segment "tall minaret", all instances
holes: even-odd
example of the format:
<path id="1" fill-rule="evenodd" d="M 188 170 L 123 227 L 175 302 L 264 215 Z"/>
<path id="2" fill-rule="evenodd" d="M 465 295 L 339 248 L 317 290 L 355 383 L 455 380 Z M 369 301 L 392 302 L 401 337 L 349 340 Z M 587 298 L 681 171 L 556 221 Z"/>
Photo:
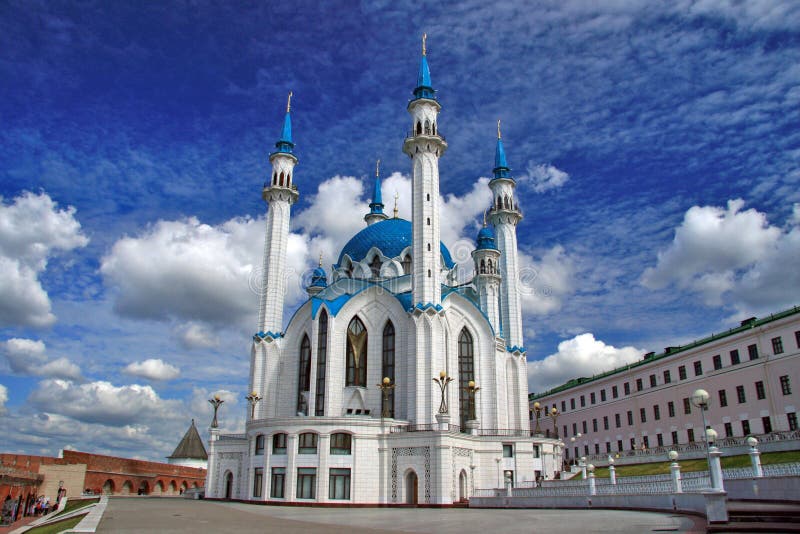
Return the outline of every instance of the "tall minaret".
<path id="1" fill-rule="evenodd" d="M 382 202 L 382 198 L 380 176 L 380 160 L 377 160 L 373 191 L 372 200 L 369 206 L 371 211 L 365 215 L 364 219 L 368 225 L 388 219 L 388 216 L 383 211 L 384 205 Z"/>
<path id="2" fill-rule="evenodd" d="M 500 321 L 498 305 L 499 301 L 499 291 L 501 280 L 499 260 L 501 255 L 495 244 L 495 237 L 491 228 L 486 225 L 486 218 L 484 214 L 484 226 L 479 232 L 477 238 L 477 247 L 472 253 L 475 270 L 474 282 L 480 299 L 480 308 L 486 315 L 495 333 L 499 335 L 500 327 Z"/>
<path id="3" fill-rule="evenodd" d="M 497 125 L 497 140 L 493 178 L 488 184 L 494 196 L 493 206 L 490 212 L 490 221 L 495 226 L 496 244 L 501 253 L 500 262 L 501 271 L 500 296 L 500 309 L 503 334 L 508 348 L 523 348 L 521 305 L 519 286 L 519 267 L 517 243 L 516 226 L 522 218 L 514 194 L 516 183 L 510 174 L 501 137 L 499 119 Z"/>
<path id="4" fill-rule="evenodd" d="M 417 84 L 413 92 L 414 96 L 407 108 L 412 118 L 412 130 L 404 141 L 403 150 L 412 160 L 412 217 L 413 233 L 412 256 L 412 296 L 414 305 L 439 305 L 441 301 L 440 272 L 439 176 L 438 162 L 448 146 L 438 132 L 437 117 L 441 107 L 437 101 L 431 83 L 430 72 L 426 56 L 426 35 L 423 35 L 422 56 Z"/>
<path id="5" fill-rule="evenodd" d="M 296 187 L 293 183 L 293 170 L 298 161 L 293 152 L 292 132 L 290 111 L 292 92 L 288 97 L 283 129 L 280 138 L 275 145 L 276 149 L 269 157 L 272 167 L 271 180 L 264 185 L 262 196 L 269 206 L 266 218 L 266 233 L 263 266 L 263 275 L 259 309 L 259 332 L 270 334 L 273 338 L 280 334 L 283 325 L 283 311 L 285 288 L 285 267 L 290 218 L 290 206 L 297 200 L 299 195 Z"/>

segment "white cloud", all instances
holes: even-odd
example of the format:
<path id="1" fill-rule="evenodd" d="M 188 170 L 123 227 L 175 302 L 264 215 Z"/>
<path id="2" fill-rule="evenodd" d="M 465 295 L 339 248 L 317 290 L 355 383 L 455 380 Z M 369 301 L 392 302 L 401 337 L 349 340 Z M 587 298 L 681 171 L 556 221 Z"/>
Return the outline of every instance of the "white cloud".
<path id="1" fill-rule="evenodd" d="M 742 311 L 755 311 L 795 304 L 800 297 L 800 270 L 796 269 L 800 256 L 800 229 L 796 219 L 798 209 L 795 205 L 786 230 L 768 224 L 766 215 L 752 208 L 742 212 L 744 200 L 729 200 L 727 209 L 713 206 L 694 206 L 687 211 L 681 224 L 676 230 L 674 239 L 667 248 L 659 252 L 656 265 L 645 270 L 641 279 L 643 285 L 652 289 L 662 289 L 674 283 L 677 287 L 700 293 L 707 305 L 732 304 Z"/>
<path id="2" fill-rule="evenodd" d="M 88 239 L 81 232 L 81 225 L 75 218 L 75 208 L 58 209 L 57 204 L 45 193 L 35 194 L 26 191 L 7 205 L 0 196 L 0 325 L 11 325 L 43 327 L 52 325 L 56 319 L 52 313 L 50 300 L 39 279 L 39 275 L 46 270 L 48 259 L 60 252 L 65 252 L 88 245 Z"/>
<path id="3" fill-rule="evenodd" d="M 524 312 L 539 315 L 550 313 L 560 309 L 565 298 L 574 292 L 574 259 L 566 253 L 565 249 L 560 245 L 556 245 L 550 249 L 545 251 L 538 262 L 531 255 L 520 252 L 519 257 L 519 287 Z"/>
<path id="4" fill-rule="evenodd" d="M 18 338 L 11 338 L 0 345 L 12 371 L 19 374 L 72 379 L 81 379 L 81 371 L 78 366 L 65 357 L 60 357 L 54 360 L 48 361 L 45 345 L 43 341 Z"/>
<path id="5" fill-rule="evenodd" d="M 535 192 L 542 193 L 552 189 L 556 189 L 562 187 L 569 179 L 569 174 L 559 169 L 551 164 L 536 164 L 529 161 L 526 174 L 516 178 L 520 184 L 532 187 Z"/>
<path id="6" fill-rule="evenodd" d="M 179 327 L 176 332 L 179 341 L 183 347 L 188 349 L 211 348 L 219 346 L 219 339 L 208 326 L 202 323 L 190 322 Z"/>
<path id="7" fill-rule="evenodd" d="M 167 363 L 160 359 L 149 359 L 139 362 L 133 362 L 126 366 L 123 371 L 127 374 L 144 378 L 151 380 L 171 380 L 177 378 L 180 374 L 180 370 L 176 367 Z"/>
<path id="8" fill-rule="evenodd" d="M 0 413 L 4 413 L 6 410 L 5 405 L 8 400 L 8 388 L 4 385 L 0 384 Z"/>
<path id="9" fill-rule="evenodd" d="M 557 352 L 541 360 L 527 361 L 529 389 L 532 392 L 541 392 L 560 385 L 573 378 L 582 377 L 589 377 L 641 359 L 645 351 L 631 346 L 617 348 L 595 339 L 593 333 L 585 333 L 559 343 Z"/>

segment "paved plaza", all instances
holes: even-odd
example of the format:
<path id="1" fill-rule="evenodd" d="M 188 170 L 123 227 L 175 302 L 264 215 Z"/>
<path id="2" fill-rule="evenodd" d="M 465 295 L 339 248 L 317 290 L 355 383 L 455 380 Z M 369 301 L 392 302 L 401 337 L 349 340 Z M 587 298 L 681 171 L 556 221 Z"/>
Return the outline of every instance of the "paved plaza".
<path id="1" fill-rule="evenodd" d="M 657 513 L 601 510 L 488 510 L 462 509 L 285 507 L 161 498 L 112 498 L 97 531 L 107 533 L 136 532 L 183 533 L 187 532 L 286 533 L 332 533 L 345 531 L 349 534 L 394 533 L 409 532 L 445 534 L 463 534 L 467 532 L 494 534 L 573 532 L 605 532 L 639 534 L 649 532 L 705 532 L 705 521 L 698 517 Z"/>

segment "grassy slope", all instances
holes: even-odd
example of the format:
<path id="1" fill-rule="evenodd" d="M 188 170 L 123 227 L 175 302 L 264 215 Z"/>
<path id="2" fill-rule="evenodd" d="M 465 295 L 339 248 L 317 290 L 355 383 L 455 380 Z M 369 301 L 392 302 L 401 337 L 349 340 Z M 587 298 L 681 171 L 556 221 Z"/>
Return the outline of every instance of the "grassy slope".
<path id="1" fill-rule="evenodd" d="M 668 474 L 670 462 L 665 458 L 663 462 L 629 465 L 620 465 L 616 467 L 617 477 L 624 477 L 661 474 Z M 761 453 L 762 464 L 768 464 L 800 462 L 800 451 Z M 681 467 L 681 472 L 707 471 L 707 458 L 680 460 L 680 457 L 678 461 Z M 737 456 L 721 457 L 722 469 L 751 466 L 749 455 L 738 455 Z M 595 476 L 609 478 L 608 467 L 596 468 Z"/>

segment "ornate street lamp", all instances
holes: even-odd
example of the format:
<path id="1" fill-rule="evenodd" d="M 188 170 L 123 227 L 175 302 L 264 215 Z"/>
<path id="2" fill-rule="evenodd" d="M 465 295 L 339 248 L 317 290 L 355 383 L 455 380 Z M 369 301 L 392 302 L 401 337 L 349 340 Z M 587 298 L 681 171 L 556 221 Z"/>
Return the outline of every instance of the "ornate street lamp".
<path id="1" fill-rule="evenodd" d="M 440 387 L 441 393 L 441 401 L 439 409 L 439 414 L 448 414 L 448 409 L 446 394 L 447 387 L 454 379 L 451 377 L 447 376 L 446 371 L 441 371 L 439 377 L 431 379 Z"/>
<path id="2" fill-rule="evenodd" d="M 475 396 L 480 387 L 476 386 L 475 382 L 472 380 L 468 382 L 467 389 L 469 396 L 469 420 L 476 420 L 475 400 Z"/>
<path id="3" fill-rule="evenodd" d="M 210 427 L 214 429 L 218 428 L 218 422 L 217 415 L 219 406 L 226 402 L 220 398 L 219 394 L 215 394 L 213 398 L 207 401 L 213 406 L 214 410 L 214 414 L 213 419 Z"/>
<path id="4" fill-rule="evenodd" d="M 696 407 L 700 408 L 702 418 L 704 439 L 705 447 L 709 469 L 709 475 L 711 478 L 711 458 L 709 452 L 709 445 L 706 432 L 707 426 L 705 412 L 708 409 L 710 396 L 706 390 L 702 389 L 698 389 L 692 394 L 691 401 Z"/>
<path id="5" fill-rule="evenodd" d="M 533 407 L 535 418 L 535 424 L 534 435 L 538 435 L 542 433 L 541 432 L 539 422 L 541 414 L 542 409 L 540 404 L 538 401 L 534 403 Z"/>
<path id="6" fill-rule="evenodd" d="M 253 391 L 253 392 L 249 394 L 246 398 L 251 407 L 251 419 L 254 419 L 256 405 L 262 398 L 258 396 L 257 392 Z"/>
<path id="7" fill-rule="evenodd" d="M 386 418 L 391 417 L 389 405 L 389 397 L 391 390 L 395 388 L 395 384 L 391 384 L 391 381 L 389 377 L 384 377 L 381 383 L 377 384 L 377 386 L 382 392 L 382 410 L 381 417 Z"/>
<path id="8" fill-rule="evenodd" d="M 559 435 L 557 425 L 557 418 L 559 414 L 558 410 L 554 405 L 551 409 L 549 414 L 553 421 L 554 433 L 554 435 L 555 439 L 559 439 Z"/>

